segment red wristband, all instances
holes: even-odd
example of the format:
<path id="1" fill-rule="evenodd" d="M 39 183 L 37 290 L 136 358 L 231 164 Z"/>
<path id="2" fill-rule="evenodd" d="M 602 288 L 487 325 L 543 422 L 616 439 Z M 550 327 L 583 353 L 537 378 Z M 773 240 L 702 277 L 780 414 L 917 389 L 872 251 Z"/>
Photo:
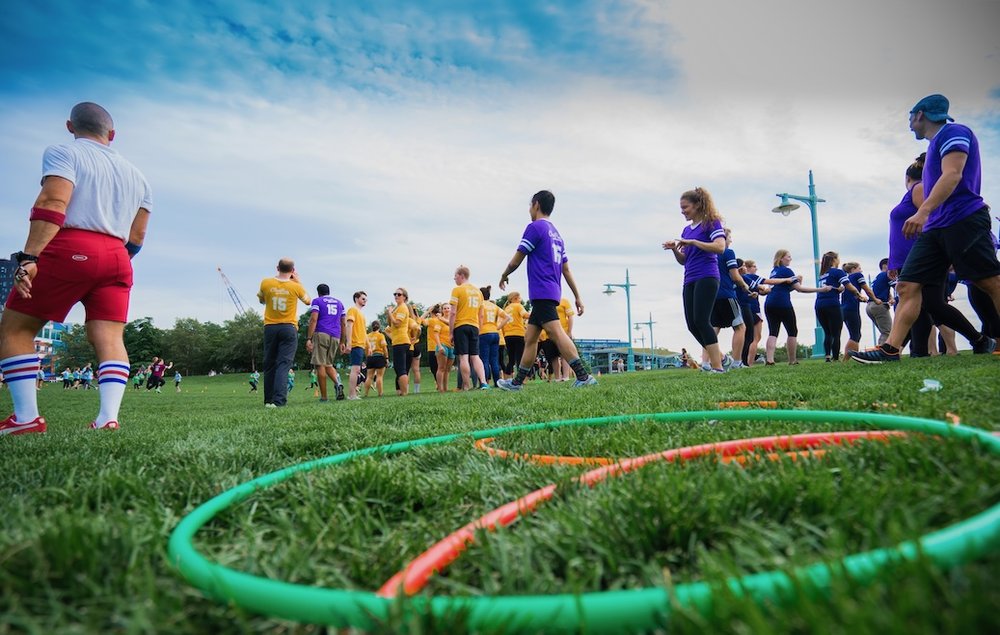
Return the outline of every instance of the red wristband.
<path id="1" fill-rule="evenodd" d="M 65 213 L 38 207 L 33 207 L 31 211 L 30 220 L 33 221 L 38 220 L 52 223 L 61 227 L 63 226 L 66 218 Z"/>

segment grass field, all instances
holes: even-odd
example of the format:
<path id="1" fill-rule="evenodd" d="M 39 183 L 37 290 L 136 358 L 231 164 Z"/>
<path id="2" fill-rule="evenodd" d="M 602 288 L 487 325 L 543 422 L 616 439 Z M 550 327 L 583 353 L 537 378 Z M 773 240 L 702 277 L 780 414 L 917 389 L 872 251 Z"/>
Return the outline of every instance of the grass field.
<path id="1" fill-rule="evenodd" d="M 302 373 L 285 409 L 264 410 L 261 395 L 248 395 L 244 375 L 185 378 L 182 393 L 127 392 L 120 431 L 97 433 L 85 430 L 97 407 L 97 392 L 64 391 L 54 383 L 39 394 L 49 433 L 0 439 L 4 499 L 0 538 L 0 633 L 281 633 L 325 630 L 252 614 L 205 598 L 170 568 L 166 553 L 169 534 L 184 515 L 219 492 L 266 473 L 307 460 L 391 442 L 514 424 L 583 417 L 709 409 L 722 400 L 776 400 L 781 408 L 874 411 L 873 403 L 897 404 L 893 412 L 939 420 L 952 411 L 967 425 L 1000 431 L 1000 359 L 966 353 L 956 358 L 915 359 L 884 367 L 806 362 L 797 367 L 758 367 L 721 376 L 676 370 L 603 377 L 599 386 L 574 392 L 567 384 L 530 383 L 520 394 L 483 392 L 317 403 Z M 910 539 L 959 520 L 1000 501 L 999 458 L 971 444 L 910 438 L 889 443 L 865 443 L 797 463 L 760 461 L 745 469 L 710 460 L 656 465 L 587 490 L 571 480 L 587 468 L 540 466 L 492 458 L 465 440 L 387 457 L 370 457 L 304 475 L 259 494 L 219 516 L 198 535 L 197 547 L 216 561 L 248 572 L 301 583 L 373 591 L 427 546 L 482 514 L 548 483 L 560 484 L 556 498 L 505 530 L 483 536 L 424 591 L 436 595 L 537 594 L 587 592 L 681 583 L 811 563 Z M 672 632 L 959 633 L 1000 632 L 1000 553 L 942 572 L 923 561 L 901 565 L 867 587 L 839 581 L 829 597 L 801 596 L 787 606 L 759 606 L 745 599 L 721 598 L 710 617 L 680 609 L 666 626 Z M 841 428 L 821 424 L 737 421 L 671 424 L 623 423 L 610 426 L 513 433 L 499 437 L 494 446 L 520 452 L 596 456 L 631 456 L 710 441 Z M 398 617 L 372 631 L 465 633 L 462 623 Z M 941 380 L 941 392 L 919 393 L 924 377 Z M 0 406 L 9 413 L 10 394 L 2 392 Z"/>

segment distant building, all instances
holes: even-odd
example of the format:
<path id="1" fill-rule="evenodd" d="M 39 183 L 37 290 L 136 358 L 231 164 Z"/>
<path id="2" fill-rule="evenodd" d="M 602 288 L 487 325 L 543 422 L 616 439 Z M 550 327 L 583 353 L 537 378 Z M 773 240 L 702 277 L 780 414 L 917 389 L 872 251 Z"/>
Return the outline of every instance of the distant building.
<path id="1" fill-rule="evenodd" d="M 600 372 L 605 373 L 613 372 L 613 363 L 618 360 L 622 360 L 627 368 L 629 343 L 620 340 L 608 339 L 581 339 L 574 340 L 582 358 L 589 366 L 594 373 Z M 632 349 L 635 369 L 650 369 L 673 368 L 679 366 L 679 354 L 665 349 L 658 348 L 654 350 L 636 348 Z"/>
<path id="2" fill-rule="evenodd" d="M 14 285 L 13 278 L 17 265 L 14 261 L 5 258 L 0 260 L 0 313 L 3 313 L 3 308 L 7 298 L 12 290 Z"/>
<path id="3" fill-rule="evenodd" d="M 71 328 L 71 324 L 53 322 L 49 321 L 42 329 L 34 339 L 35 350 L 39 357 L 42 370 L 48 375 L 57 373 L 58 359 L 65 346 L 62 341 L 62 336 Z"/>

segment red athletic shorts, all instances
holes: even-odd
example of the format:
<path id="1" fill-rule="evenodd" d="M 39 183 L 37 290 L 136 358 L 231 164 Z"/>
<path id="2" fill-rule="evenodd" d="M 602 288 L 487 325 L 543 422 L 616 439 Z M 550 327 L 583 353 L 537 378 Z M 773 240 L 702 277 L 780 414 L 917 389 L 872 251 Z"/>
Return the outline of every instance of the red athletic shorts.
<path id="1" fill-rule="evenodd" d="M 6 303 L 7 308 L 41 319 L 63 322 L 76 302 L 82 302 L 86 310 L 86 321 L 101 320 L 127 322 L 129 298 L 133 280 L 131 261 L 120 238 L 85 230 L 62 228 L 39 255 L 38 272 L 32 283 L 30 299 L 21 298 L 16 289 L 11 292 Z"/>

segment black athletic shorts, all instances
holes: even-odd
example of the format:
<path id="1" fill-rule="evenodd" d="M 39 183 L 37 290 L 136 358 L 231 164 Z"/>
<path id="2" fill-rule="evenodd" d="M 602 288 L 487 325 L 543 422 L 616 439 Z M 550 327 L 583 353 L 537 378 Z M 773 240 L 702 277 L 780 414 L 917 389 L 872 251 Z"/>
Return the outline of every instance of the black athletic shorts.
<path id="1" fill-rule="evenodd" d="M 899 276 L 900 281 L 924 284 L 937 284 L 946 276 L 949 266 L 953 266 L 958 279 L 974 281 L 1000 275 L 1000 267 L 991 233 L 991 224 L 988 205 L 980 210 L 948 227 L 936 228 L 920 234 L 908 255 Z"/>
<path id="2" fill-rule="evenodd" d="M 385 356 L 381 355 L 374 355 L 368 357 L 366 362 L 368 369 L 383 369 L 387 367 L 387 360 Z"/>
<path id="3" fill-rule="evenodd" d="M 456 356 L 461 355 L 479 355 L 479 329 L 471 325 L 463 325 L 455 328 L 453 332 L 454 344 L 454 351 Z"/>
<path id="4" fill-rule="evenodd" d="M 541 300 L 532 300 L 532 305 L 531 314 L 528 321 L 528 324 L 541 327 L 545 324 L 554 320 L 559 320 L 557 309 L 559 301 L 539 299 Z"/>
<path id="5" fill-rule="evenodd" d="M 719 298 L 717 297 L 715 301 L 711 315 L 710 322 L 713 327 L 722 328 L 737 327 L 743 323 L 742 315 L 737 300 L 732 298 Z"/>

